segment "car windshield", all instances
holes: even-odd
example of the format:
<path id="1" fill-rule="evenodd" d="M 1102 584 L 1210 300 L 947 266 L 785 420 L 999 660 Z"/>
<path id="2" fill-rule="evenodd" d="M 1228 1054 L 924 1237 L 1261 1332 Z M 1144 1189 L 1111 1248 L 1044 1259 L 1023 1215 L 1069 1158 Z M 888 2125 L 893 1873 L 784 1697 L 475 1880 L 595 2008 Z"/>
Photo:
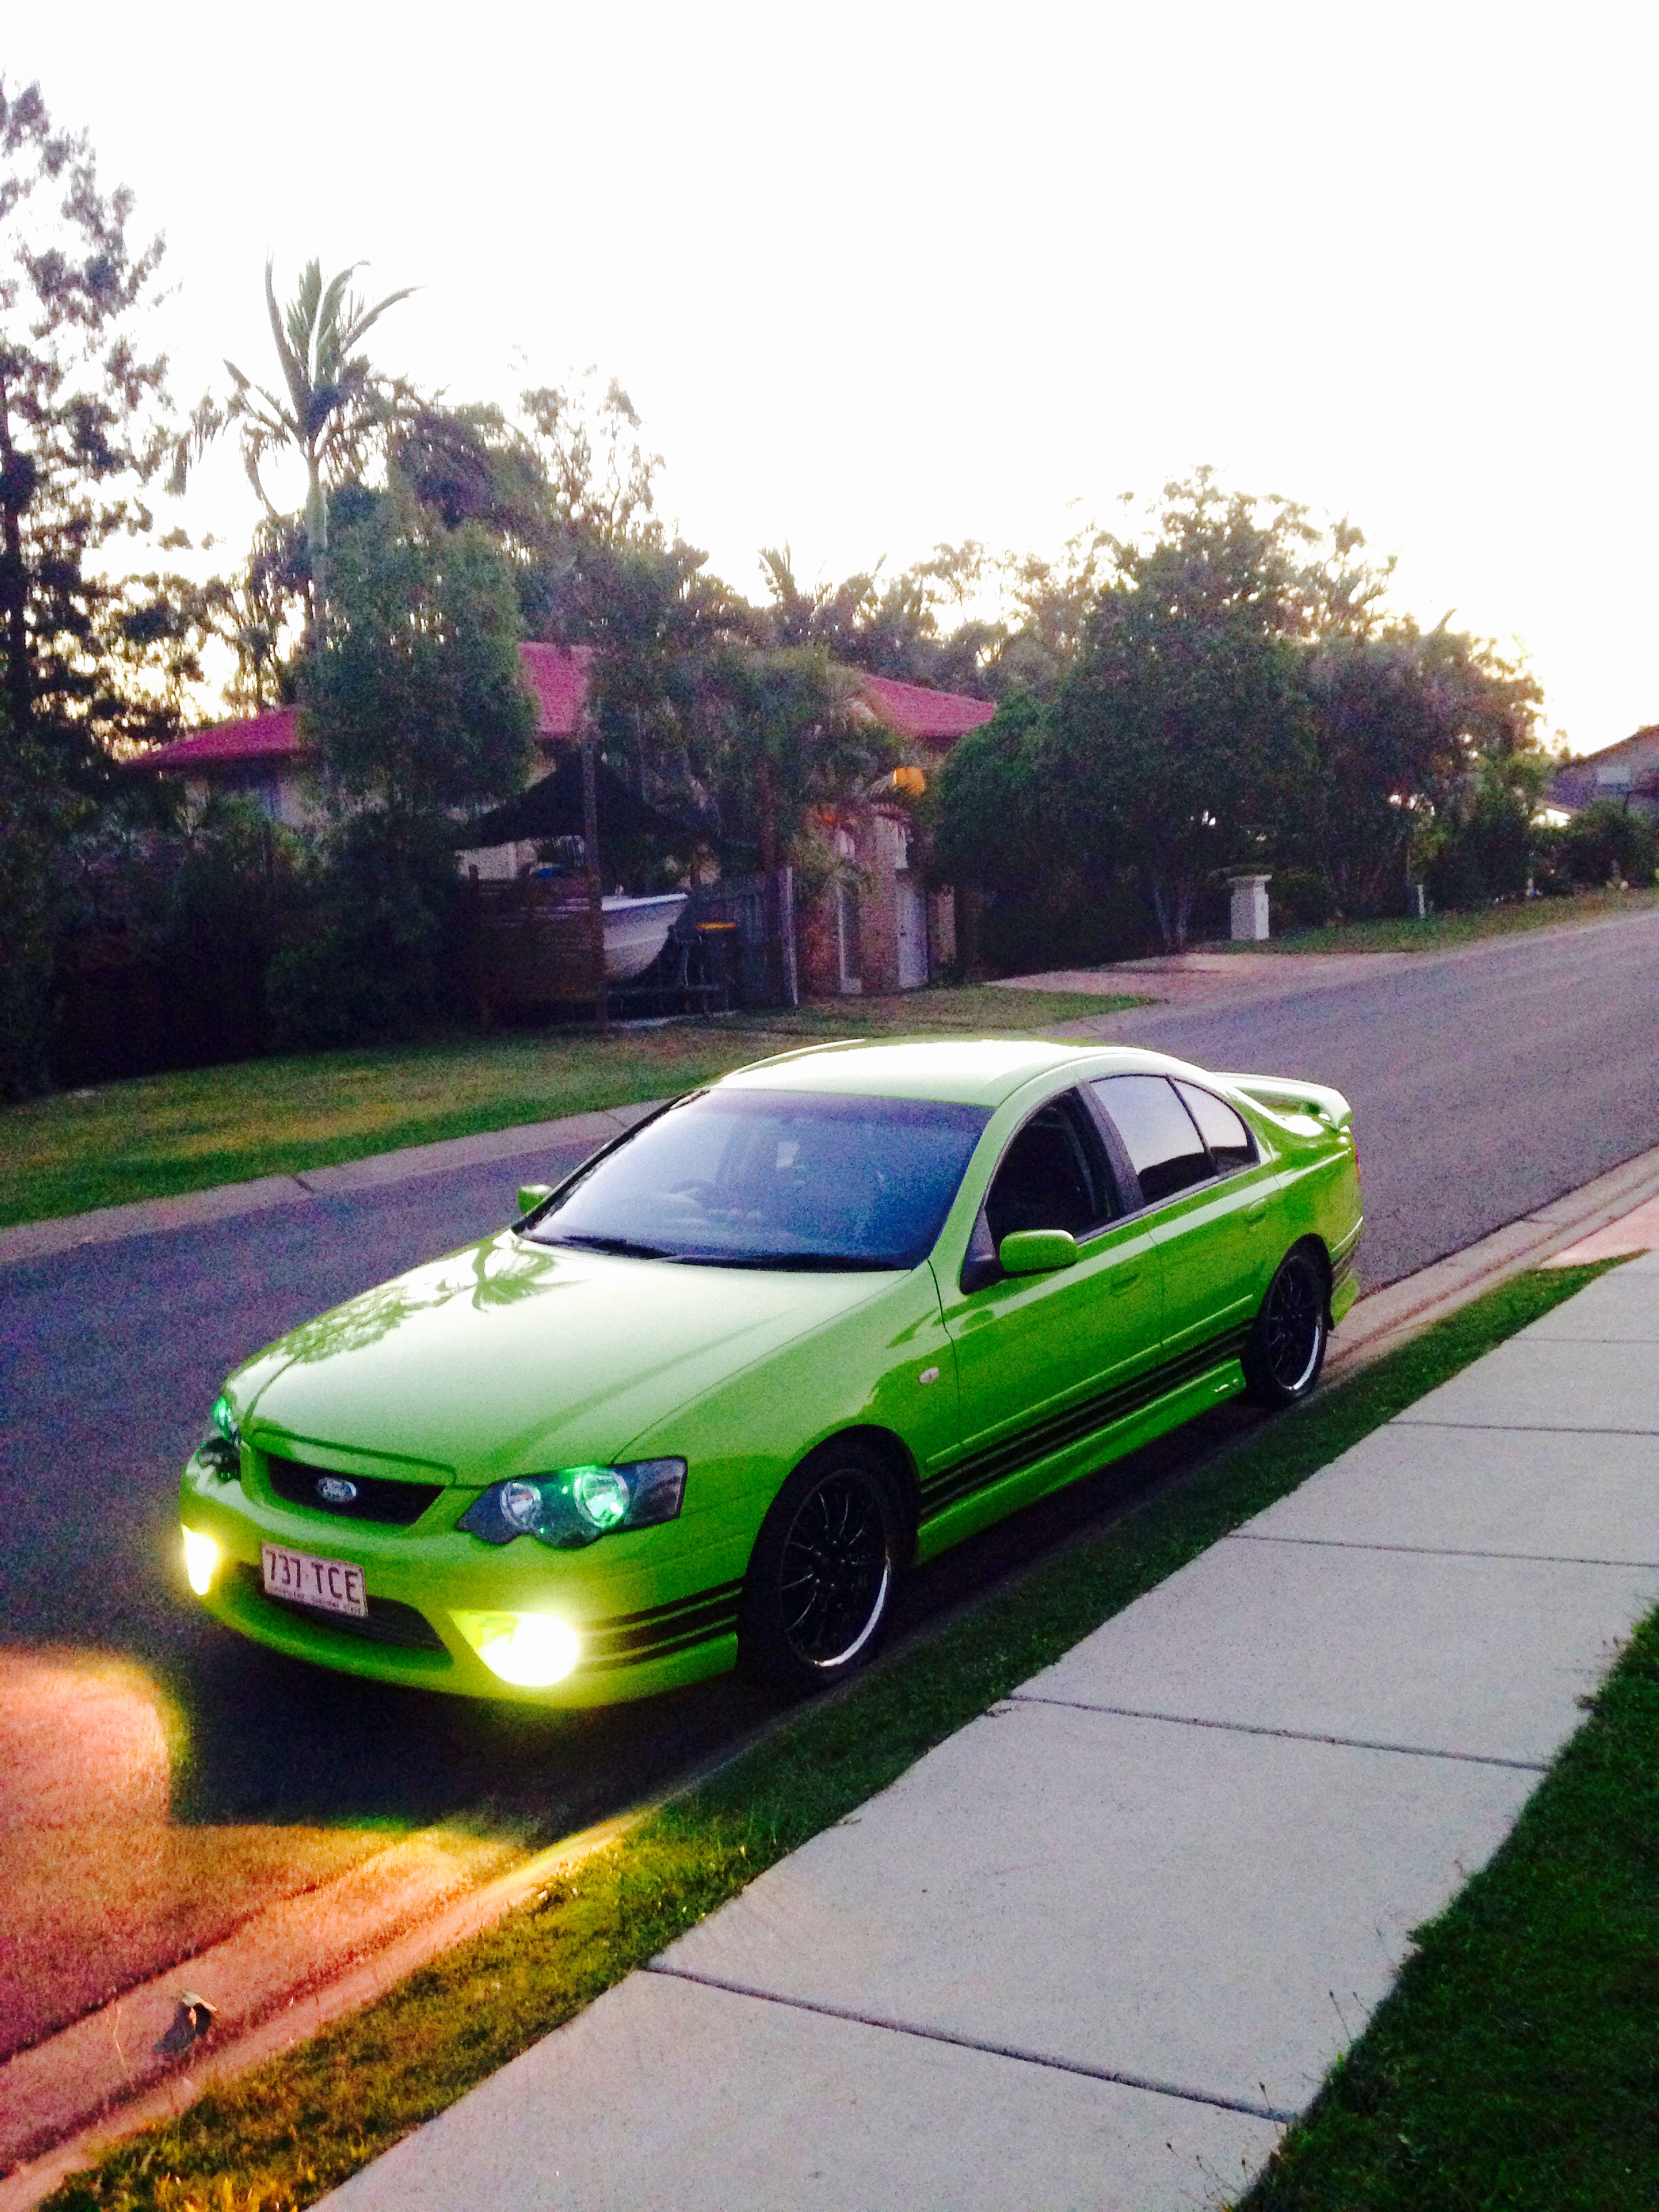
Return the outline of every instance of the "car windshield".
<path id="1" fill-rule="evenodd" d="M 989 1111 L 960 1104 L 805 1093 L 714 1089 L 678 1102 L 565 1186 L 528 1233 L 539 1241 L 692 1263 L 793 1268 L 908 1268 L 919 1264 L 933 1244 Z"/>

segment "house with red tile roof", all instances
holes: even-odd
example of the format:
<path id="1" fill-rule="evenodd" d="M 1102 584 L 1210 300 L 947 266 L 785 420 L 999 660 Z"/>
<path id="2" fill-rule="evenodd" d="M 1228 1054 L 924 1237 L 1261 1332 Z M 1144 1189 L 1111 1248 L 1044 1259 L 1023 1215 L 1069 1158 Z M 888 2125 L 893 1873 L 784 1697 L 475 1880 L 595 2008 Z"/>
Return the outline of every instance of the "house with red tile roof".
<path id="1" fill-rule="evenodd" d="M 919 986 L 957 959 L 954 895 L 926 890 L 901 793 L 920 791 L 961 735 L 992 719 L 993 702 L 854 671 L 859 690 L 873 713 L 905 742 L 907 757 L 891 807 L 874 806 L 835 834 L 848 873 L 801 921 L 802 981 L 816 993 L 887 991 Z M 304 744 L 298 708 L 284 707 L 195 732 L 141 757 L 134 769 L 179 776 L 197 804 L 216 791 L 249 796 L 274 820 L 300 830 L 320 823 L 326 811 L 314 757 Z M 585 732 L 593 648 L 527 642 L 520 647 L 524 678 L 538 709 L 533 743 L 544 774 Z M 482 878 L 512 878 L 534 857 L 533 849 L 507 846 L 462 854 L 462 864 Z"/>

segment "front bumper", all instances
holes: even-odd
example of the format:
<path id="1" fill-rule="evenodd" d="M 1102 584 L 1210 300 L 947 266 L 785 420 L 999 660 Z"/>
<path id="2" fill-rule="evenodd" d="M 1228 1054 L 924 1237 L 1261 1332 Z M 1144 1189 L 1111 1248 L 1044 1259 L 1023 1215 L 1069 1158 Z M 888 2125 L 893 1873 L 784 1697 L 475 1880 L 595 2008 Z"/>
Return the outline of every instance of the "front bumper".
<path id="1" fill-rule="evenodd" d="M 727 1538 L 700 1545 L 683 1522 L 610 1534 L 579 1552 L 554 1552 L 529 1536 L 496 1549 L 452 1526 L 472 1493 L 447 1495 L 417 1525 L 404 1528 L 296 1508 L 265 1495 L 245 1450 L 242 1476 L 226 1479 L 193 1458 L 181 1480 L 180 1522 L 215 1542 L 219 1558 L 201 1601 L 221 1623 L 289 1656 L 374 1680 L 470 1696 L 574 1709 L 641 1698 L 726 1670 L 736 1659 L 738 1613 L 746 1550 Z M 538 1688 L 503 1680 L 480 1656 L 481 1620 L 523 1614 L 553 1617 L 574 1632 L 578 1656 L 569 1674 Z M 268 1541 L 362 1569 L 370 1613 L 363 1621 L 266 1595 L 263 1586 L 262 1546 Z"/>

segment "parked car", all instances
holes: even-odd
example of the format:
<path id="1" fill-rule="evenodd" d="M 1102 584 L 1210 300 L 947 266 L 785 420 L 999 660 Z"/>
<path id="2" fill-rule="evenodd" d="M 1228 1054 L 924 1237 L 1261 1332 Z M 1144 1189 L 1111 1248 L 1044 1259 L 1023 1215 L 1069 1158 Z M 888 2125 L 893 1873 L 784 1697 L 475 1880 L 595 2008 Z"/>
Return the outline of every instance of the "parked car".
<path id="1" fill-rule="evenodd" d="M 744 1662 L 787 1685 L 835 1682 L 872 1656 L 906 1569 L 1235 1393 L 1285 1407 L 1315 1388 L 1330 1328 L 1353 1299 L 1361 1200 L 1347 1102 L 1320 1085 L 1223 1075 L 1131 1048 L 990 1042 L 847 1045 L 793 1052 L 750 1066 L 659 1110 L 555 1187 L 525 1189 L 514 1225 L 295 1329 L 232 1374 L 182 1482 L 184 1547 L 190 1584 L 222 1622 L 297 1656 L 393 1682 L 562 1705 L 645 1696 Z"/>

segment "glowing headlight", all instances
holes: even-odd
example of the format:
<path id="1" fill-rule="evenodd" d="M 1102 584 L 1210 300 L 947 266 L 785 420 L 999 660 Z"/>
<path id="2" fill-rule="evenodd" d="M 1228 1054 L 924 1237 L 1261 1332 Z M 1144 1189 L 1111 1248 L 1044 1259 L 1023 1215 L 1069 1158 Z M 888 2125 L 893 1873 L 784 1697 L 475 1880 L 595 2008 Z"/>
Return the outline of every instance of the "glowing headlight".
<path id="1" fill-rule="evenodd" d="M 220 1557 L 220 1547 L 210 1535 L 185 1527 L 181 1530 L 187 1579 L 193 1594 L 204 1596 L 209 1593 Z"/>
<path id="2" fill-rule="evenodd" d="M 514 1686 L 534 1688 L 550 1686 L 568 1675 L 576 1664 L 580 1647 L 576 1632 L 568 1623 L 550 1615 L 458 1613 L 453 1616 L 459 1628 L 495 1675 Z"/>
<path id="3" fill-rule="evenodd" d="M 611 1530 L 650 1526 L 678 1517 L 683 1501 L 687 1463 L 682 1459 L 659 1459 L 611 1465 L 579 1465 L 543 1476 L 508 1480 L 483 1492 L 459 1521 L 459 1528 L 494 1544 L 506 1544 L 520 1534 L 529 1534 L 556 1548 L 573 1548 L 586 1545 Z"/>

